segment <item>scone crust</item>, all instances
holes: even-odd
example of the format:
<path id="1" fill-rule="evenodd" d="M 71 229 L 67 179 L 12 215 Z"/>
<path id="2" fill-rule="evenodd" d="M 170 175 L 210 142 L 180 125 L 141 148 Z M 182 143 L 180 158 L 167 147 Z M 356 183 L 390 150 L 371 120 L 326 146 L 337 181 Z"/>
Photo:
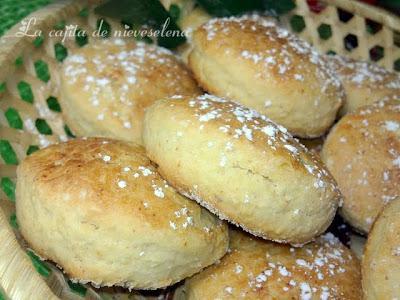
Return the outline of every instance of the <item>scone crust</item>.
<path id="1" fill-rule="evenodd" d="M 321 155 L 322 159 L 336 180 L 344 198 L 344 202 L 340 212 L 350 224 L 363 233 L 367 233 L 383 206 L 400 195 L 400 101 L 392 100 L 381 100 L 369 106 L 365 106 L 345 116 L 339 121 L 328 135 L 323 147 Z"/>
<path id="2" fill-rule="evenodd" d="M 336 299 L 357 300 L 361 299 L 361 279 L 360 264 L 356 256 L 331 234 L 327 234 L 301 248 L 292 248 L 288 246 L 259 240 L 237 232 L 231 232 L 231 243 L 229 253 L 218 263 L 187 280 L 185 286 L 188 300 L 217 299 L 328 299 Z"/>
<path id="3" fill-rule="evenodd" d="M 284 126 L 293 134 L 297 136 L 311 138 L 320 136 L 333 124 L 337 112 L 344 100 L 344 94 L 340 82 L 327 66 L 324 58 L 316 53 L 309 45 L 284 29 L 277 27 L 274 22 L 258 16 L 248 16 L 240 18 L 231 18 L 213 19 L 199 27 L 194 33 L 192 39 L 193 49 L 189 57 L 189 65 L 201 86 L 210 93 L 223 97 L 227 97 L 239 102 L 268 116 L 276 122 Z"/>
<path id="4" fill-rule="evenodd" d="M 190 97 L 171 98 L 159 101 L 147 109 L 145 117 L 143 138 L 148 156 L 157 163 L 160 173 L 180 192 L 227 220 L 258 236 L 280 242 L 299 244 L 307 242 L 324 231 L 330 223 L 335 213 L 340 196 L 332 176 L 327 172 L 318 159 L 287 133 L 285 128 L 276 124 L 256 112 L 230 101 L 207 94 L 196 98 Z"/>
<path id="5" fill-rule="evenodd" d="M 86 140 L 80 139 L 48 147 L 31 155 L 18 166 L 17 199 L 16 210 L 21 233 L 31 247 L 40 257 L 54 261 L 72 278 L 80 282 L 90 282 L 102 286 L 116 285 L 140 289 L 152 289 L 167 286 L 195 273 L 219 259 L 226 252 L 228 241 L 227 226 L 207 211 L 192 201 L 181 196 L 160 177 L 141 146 L 105 139 L 91 138 Z"/>
<path id="6" fill-rule="evenodd" d="M 400 294 L 400 203 L 400 197 L 386 206 L 377 219 L 370 232 L 366 246 L 362 263 L 362 280 L 364 299 L 369 300 L 371 299 L 388 300 L 396 299 Z"/>
<path id="7" fill-rule="evenodd" d="M 352 59 L 337 55 L 332 56 L 328 55 L 326 59 L 330 68 L 333 70 L 340 80 L 343 86 L 346 96 L 346 100 L 340 111 L 340 115 L 344 115 L 353 112 L 363 106 L 373 104 L 373 103 L 386 97 L 389 98 L 400 99 L 400 75 L 395 72 L 387 70 L 377 65 L 368 62 L 360 61 L 356 61 Z"/>
<path id="8" fill-rule="evenodd" d="M 63 63 L 61 75 L 60 102 L 68 124 L 77 136 L 100 136 L 119 139 L 134 142 L 141 144 L 142 121 L 145 108 L 160 98 L 181 94 L 191 95 L 201 93 L 191 73 L 176 56 L 166 49 L 154 45 L 150 45 L 140 42 L 130 42 L 120 39 L 105 39 L 107 40 L 96 41 L 76 50 L 67 57 Z"/>

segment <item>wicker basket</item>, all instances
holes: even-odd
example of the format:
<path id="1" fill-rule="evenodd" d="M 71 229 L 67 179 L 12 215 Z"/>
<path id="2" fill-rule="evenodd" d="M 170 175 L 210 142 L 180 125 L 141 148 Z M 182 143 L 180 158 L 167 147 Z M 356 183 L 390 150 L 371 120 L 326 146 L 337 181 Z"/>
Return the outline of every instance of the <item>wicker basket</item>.
<path id="1" fill-rule="evenodd" d="M 101 18 L 93 13 L 93 1 L 89 2 L 75 0 L 58 2 L 32 14 L 8 31 L 0 40 L 0 177 L 1 183 L 0 202 L 0 293 L 11 299 L 145 299 L 141 295 L 121 293 L 118 297 L 113 289 L 113 298 L 107 290 L 96 290 L 88 286 L 73 284 L 56 268 L 50 263 L 42 262 L 26 248 L 18 233 L 14 203 L 15 177 L 16 165 L 27 155 L 54 142 L 63 141 L 74 136 L 63 122 L 57 98 L 59 91 L 59 75 L 58 68 L 71 49 L 83 46 L 91 40 L 90 36 L 77 38 L 69 37 L 62 43 L 62 37 L 46 38 L 52 29 L 61 29 L 70 24 L 78 24 L 79 28 L 90 32 L 96 28 Z M 349 0 L 327 0 L 325 9 L 317 13 L 310 11 L 305 0 L 297 0 L 297 7 L 280 20 L 302 37 L 310 42 L 322 53 L 333 52 L 358 59 L 374 61 L 388 69 L 400 68 L 400 48 L 397 39 L 400 29 L 400 19 L 382 10 Z M 29 24 L 32 32 L 41 29 L 42 35 L 34 37 L 19 36 L 22 28 L 32 17 L 38 22 Z M 121 29 L 121 24 L 113 20 L 103 20 L 111 34 L 114 29 Z"/>

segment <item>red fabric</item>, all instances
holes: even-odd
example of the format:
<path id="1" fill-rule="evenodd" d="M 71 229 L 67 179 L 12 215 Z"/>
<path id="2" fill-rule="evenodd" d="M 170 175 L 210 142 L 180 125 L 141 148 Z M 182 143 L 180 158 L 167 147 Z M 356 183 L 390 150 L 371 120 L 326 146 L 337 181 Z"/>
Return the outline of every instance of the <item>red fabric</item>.
<path id="1" fill-rule="evenodd" d="M 311 11 L 318 13 L 322 11 L 326 6 L 326 5 L 322 3 L 318 0 L 307 0 L 307 3 Z"/>

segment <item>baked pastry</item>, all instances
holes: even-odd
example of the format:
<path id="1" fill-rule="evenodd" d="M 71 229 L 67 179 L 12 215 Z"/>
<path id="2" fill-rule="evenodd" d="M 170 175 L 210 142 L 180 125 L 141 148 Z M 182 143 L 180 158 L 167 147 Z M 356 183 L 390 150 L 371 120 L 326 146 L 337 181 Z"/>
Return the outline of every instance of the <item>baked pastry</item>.
<path id="1" fill-rule="evenodd" d="M 324 58 L 316 53 L 310 45 L 294 36 L 286 30 L 276 26 L 274 22 L 255 16 L 249 16 L 240 18 L 231 18 L 213 19 L 199 27 L 193 34 L 193 49 L 189 56 L 189 65 L 201 86 L 207 91 L 218 96 L 230 98 L 267 116 L 288 129 L 293 135 L 311 138 L 321 136 L 333 123 L 344 98 L 344 94 L 341 84 L 328 67 Z"/>
<path id="2" fill-rule="evenodd" d="M 375 222 L 369 235 L 362 263 L 362 282 L 364 295 L 364 299 L 368 300 L 372 299 L 387 300 L 397 299 L 400 294 L 400 197 L 386 206 Z"/>
<path id="3" fill-rule="evenodd" d="M 221 262 L 214 265 L 186 280 L 185 287 L 188 300 L 217 299 L 350 299 L 361 300 L 361 286 L 360 265 L 358 260 L 352 252 L 340 243 L 338 239 L 329 233 L 320 237 L 314 242 L 306 245 L 302 248 L 295 248 L 285 245 L 281 245 L 256 239 L 237 232 L 231 232 L 230 252 L 222 258 Z"/>
<path id="4" fill-rule="evenodd" d="M 343 206 L 340 211 L 344 218 L 354 227 L 364 233 L 368 232 L 377 215 L 384 205 L 400 195 L 400 101 L 390 100 L 381 100 L 370 106 L 365 106 L 352 113 L 345 115 L 335 126 L 327 137 L 321 153 L 322 159 L 336 180 L 344 198 Z"/>
<path id="5" fill-rule="evenodd" d="M 86 140 L 79 139 L 48 147 L 29 156 L 19 165 L 17 171 L 16 212 L 21 233 L 30 246 L 40 257 L 54 261 L 74 280 L 80 282 L 90 282 L 99 286 L 108 286 L 115 285 L 138 289 L 153 289 L 173 284 L 213 263 L 226 253 L 228 245 L 228 234 L 226 225 L 200 206 L 180 195 L 162 179 L 146 156 L 142 147 L 114 140 L 91 138 Z"/>
<path id="6" fill-rule="evenodd" d="M 324 231 L 330 223 L 336 211 L 340 194 L 331 175 L 327 172 L 318 159 L 287 133 L 285 128 L 274 123 L 265 117 L 252 110 L 230 101 L 207 94 L 196 97 L 176 97 L 158 101 L 146 110 L 144 122 L 143 140 L 150 159 L 157 163 L 161 174 L 180 192 L 204 206 L 222 218 L 240 226 L 253 234 L 270 240 L 300 244 L 307 242 Z"/>
<path id="7" fill-rule="evenodd" d="M 79 136 L 103 136 L 141 143 L 142 120 L 145 108 L 160 98 L 177 94 L 199 94 L 199 89 L 191 74 L 177 58 L 169 51 L 160 47 L 139 42 L 127 42 L 121 39 L 107 39 L 91 43 L 70 54 L 64 61 L 61 76 L 61 82 L 60 99 L 64 115 L 71 129 Z"/>
<path id="8" fill-rule="evenodd" d="M 341 115 L 354 111 L 362 106 L 371 104 L 376 101 L 380 100 L 385 97 L 395 98 L 400 99 L 400 76 L 398 73 L 389 71 L 377 65 L 362 61 L 356 61 L 352 59 L 337 55 L 327 55 L 327 60 L 332 70 L 336 73 L 344 88 L 346 96 L 346 100 L 340 112 Z"/>

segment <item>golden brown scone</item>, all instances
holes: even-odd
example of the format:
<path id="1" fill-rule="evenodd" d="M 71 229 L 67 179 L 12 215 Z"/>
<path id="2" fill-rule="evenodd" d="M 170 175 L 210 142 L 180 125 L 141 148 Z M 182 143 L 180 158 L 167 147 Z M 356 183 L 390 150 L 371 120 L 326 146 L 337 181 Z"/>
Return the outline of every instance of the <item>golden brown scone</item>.
<path id="1" fill-rule="evenodd" d="M 399 299 L 400 293 L 400 197 L 386 206 L 377 219 L 373 226 L 369 235 L 362 263 L 362 282 L 364 295 L 364 299 L 369 300 L 388 300 Z"/>
<path id="2" fill-rule="evenodd" d="M 332 177 L 317 158 L 287 133 L 286 129 L 254 111 L 227 100 L 207 94 L 199 97 L 177 97 L 158 101 L 146 110 L 144 122 L 143 140 L 149 157 L 158 164 L 161 174 L 180 192 L 204 206 L 222 218 L 238 225 L 255 235 L 280 242 L 299 244 L 307 242 L 324 231 L 331 222 L 336 210 L 340 194 Z"/>
<path id="3" fill-rule="evenodd" d="M 259 240 L 240 233 L 231 231 L 231 241 L 229 253 L 222 258 L 221 262 L 216 264 L 187 280 L 185 286 L 188 300 L 219 299 L 303 299 L 324 299 L 357 300 L 361 299 L 361 281 L 359 261 L 351 251 L 341 244 L 339 240 L 330 233 L 320 237 L 315 242 L 308 244 L 301 248 L 292 248 L 288 246 Z"/>
<path id="4" fill-rule="evenodd" d="M 40 257 L 54 261 L 72 278 L 80 282 L 90 282 L 102 286 L 116 285 L 140 289 L 152 289 L 167 286 L 195 273 L 214 262 L 225 254 L 228 244 L 227 226 L 200 206 L 180 195 L 162 179 L 146 156 L 142 147 L 113 140 L 91 138 L 71 141 L 46 148 L 31 155 L 20 164 L 17 170 L 17 217 L 21 232 L 31 247 Z"/>
<path id="5" fill-rule="evenodd" d="M 177 58 L 169 51 L 160 47 L 140 43 L 128 42 L 121 39 L 110 40 L 106 39 L 91 43 L 75 51 L 68 56 L 63 64 L 60 98 L 64 115 L 73 131 L 80 136 L 101 136 L 142 143 L 141 139 L 142 123 L 144 109 L 160 98 L 177 94 L 199 94 L 199 89 L 191 74 Z"/>
<path id="6" fill-rule="evenodd" d="M 400 76 L 398 73 L 389 71 L 377 65 L 362 61 L 356 61 L 350 58 L 346 58 L 338 55 L 327 55 L 326 58 L 331 69 L 336 73 L 344 88 L 346 96 L 346 100 L 340 112 L 341 115 L 354 111 L 362 106 L 371 104 L 376 101 L 380 100 L 385 97 L 395 98 L 400 99 Z"/>
<path id="7" fill-rule="evenodd" d="M 274 22 L 255 16 L 248 16 L 240 18 L 233 18 L 213 19 L 199 27 L 193 34 L 193 49 L 189 57 L 189 64 L 201 86 L 207 91 L 218 96 L 228 97 L 262 113 L 288 129 L 292 134 L 302 137 L 319 137 L 331 126 L 341 105 L 344 98 L 343 90 L 339 81 L 327 66 L 323 57 L 318 55 L 307 43 L 302 41 L 286 30 L 276 26 Z"/>
<path id="8" fill-rule="evenodd" d="M 322 159 L 336 180 L 344 198 L 343 206 L 340 211 L 344 218 L 354 227 L 364 233 L 368 232 L 377 215 L 384 205 L 400 195 L 400 101 L 391 100 L 377 102 L 370 106 L 365 106 L 343 117 L 335 126 L 329 134 L 326 140 L 321 153 Z"/>

